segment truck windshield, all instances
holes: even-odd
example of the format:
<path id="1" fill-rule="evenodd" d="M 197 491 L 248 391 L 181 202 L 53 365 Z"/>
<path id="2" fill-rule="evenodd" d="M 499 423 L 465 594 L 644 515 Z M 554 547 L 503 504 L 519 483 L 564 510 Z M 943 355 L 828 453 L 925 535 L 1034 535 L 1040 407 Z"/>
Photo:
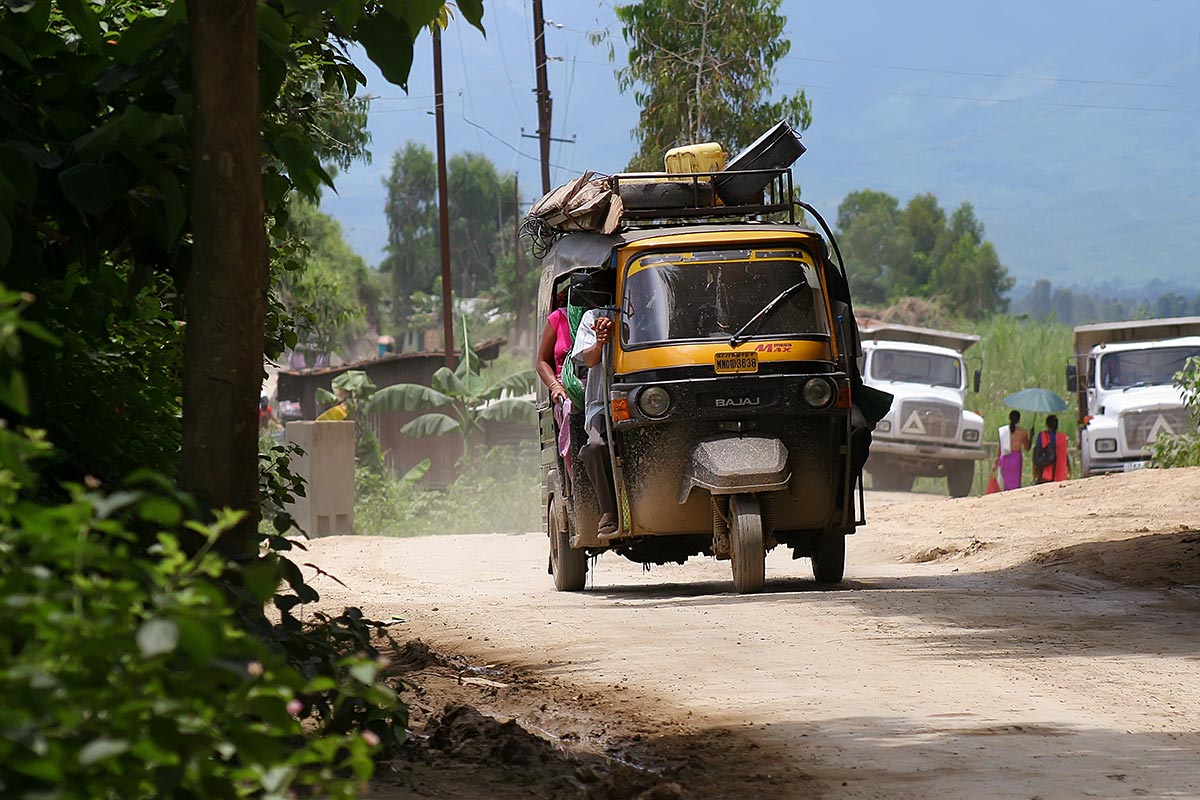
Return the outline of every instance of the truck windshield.
<path id="1" fill-rule="evenodd" d="M 963 374 L 961 362 L 959 358 L 938 354 L 911 351 L 889 350 L 876 350 L 870 365 L 870 376 L 877 380 L 959 388 L 963 386 L 962 378 Z"/>
<path id="2" fill-rule="evenodd" d="M 1189 358 L 1200 356 L 1200 347 L 1186 347 L 1154 348 L 1105 354 L 1100 360 L 1100 384 L 1103 389 L 1129 388 L 1140 386 L 1172 384 L 1174 375 L 1183 368 Z"/>
<path id="3" fill-rule="evenodd" d="M 828 333 L 819 279 L 810 255 L 802 251 L 779 249 L 743 249 L 681 253 L 652 253 L 633 260 L 627 268 L 621 297 L 621 343 L 628 348 L 666 342 L 728 340 L 770 301 L 788 289 L 801 283 L 801 288 L 790 293 L 772 313 L 763 318 L 751 338 L 807 337 Z"/>

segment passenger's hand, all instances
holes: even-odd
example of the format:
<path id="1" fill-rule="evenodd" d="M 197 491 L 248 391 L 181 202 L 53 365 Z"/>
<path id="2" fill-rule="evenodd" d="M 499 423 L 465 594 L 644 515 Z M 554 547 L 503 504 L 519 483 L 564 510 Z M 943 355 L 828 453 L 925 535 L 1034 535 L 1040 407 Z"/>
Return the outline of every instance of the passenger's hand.
<path id="1" fill-rule="evenodd" d="M 568 397 L 562 384 L 557 382 L 550 387 L 550 393 L 553 405 L 567 401 Z"/>
<path id="2" fill-rule="evenodd" d="M 606 317 L 600 317 L 595 320 L 593 326 L 596 336 L 597 344 L 607 344 L 611 338 L 613 324 L 612 320 Z"/>

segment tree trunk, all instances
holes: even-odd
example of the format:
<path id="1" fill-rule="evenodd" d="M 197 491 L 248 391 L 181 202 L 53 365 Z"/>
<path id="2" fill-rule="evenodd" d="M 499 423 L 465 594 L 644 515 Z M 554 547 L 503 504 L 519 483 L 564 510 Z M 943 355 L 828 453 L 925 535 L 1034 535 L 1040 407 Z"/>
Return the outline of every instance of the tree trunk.
<path id="1" fill-rule="evenodd" d="M 194 111 L 191 186 L 193 246 L 185 293 L 187 326 L 184 345 L 182 484 L 208 508 L 229 507 L 247 512 L 243 521 L 222 540 L 222 549 L 235 557 L 254 555 L 260 514 L 258 488 L 258 401 L 263 369 L 264 323 L 269 278 L 261 177 L 261 143 L 258 86 L 256 0 L 202 0 L 187 3 Z"/>

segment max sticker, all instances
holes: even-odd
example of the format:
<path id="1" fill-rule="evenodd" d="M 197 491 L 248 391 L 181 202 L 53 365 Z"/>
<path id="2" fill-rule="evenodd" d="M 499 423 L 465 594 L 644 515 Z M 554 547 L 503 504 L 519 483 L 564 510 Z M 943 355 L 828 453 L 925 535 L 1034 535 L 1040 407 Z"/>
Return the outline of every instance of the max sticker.
<path id="1" fill-rule="evenodd" d="M 790 352 L 793 347 L 792 343 L 764 343 L 756 346 L 755 350 L 758 352 Z"/>

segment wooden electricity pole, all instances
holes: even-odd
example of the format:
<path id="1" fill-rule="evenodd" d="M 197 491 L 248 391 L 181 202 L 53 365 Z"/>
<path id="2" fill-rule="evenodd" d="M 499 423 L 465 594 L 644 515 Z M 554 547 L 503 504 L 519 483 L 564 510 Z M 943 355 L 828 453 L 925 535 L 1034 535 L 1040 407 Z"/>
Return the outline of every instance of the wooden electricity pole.
<path id="1" fill-rule="evenodd" d="M 539 140 L 542 189 L 543 194 L 550 193 L 550 153 L 552 105 L 547 76 L 547 62 L 545 44 L 545 25 L 543 15 L 542 0 L 533 0 L 533 14 L 536 84 L 535 94 L 537 99 L 538 115 L 538 136 Z"/>
<path id="2" fill-rule="evenodd" d="M 524 313 L 525 299 L 523 292 L 523 275 L 521 253 L 520 231 L 521 221 L 520 208 L 519 175 L 514 174 L 514 286 L 513 297 L 515 322 L 515 340 L 514 344 L 519 346 L 524 339 L 525 333 Z"/>
<path id="3" fill-rule="evenodd" d="M 453 370 L 456 365 L 454 351 L 453 328 L 452 283 L 449 236 L 449 209 L 445 135 L 441 40 L 441 28 L 436 22 L 433 26 L 433 52 L 438 194 L 439 228 L 441 264 L 443 333 L 446 366 Z"/>

